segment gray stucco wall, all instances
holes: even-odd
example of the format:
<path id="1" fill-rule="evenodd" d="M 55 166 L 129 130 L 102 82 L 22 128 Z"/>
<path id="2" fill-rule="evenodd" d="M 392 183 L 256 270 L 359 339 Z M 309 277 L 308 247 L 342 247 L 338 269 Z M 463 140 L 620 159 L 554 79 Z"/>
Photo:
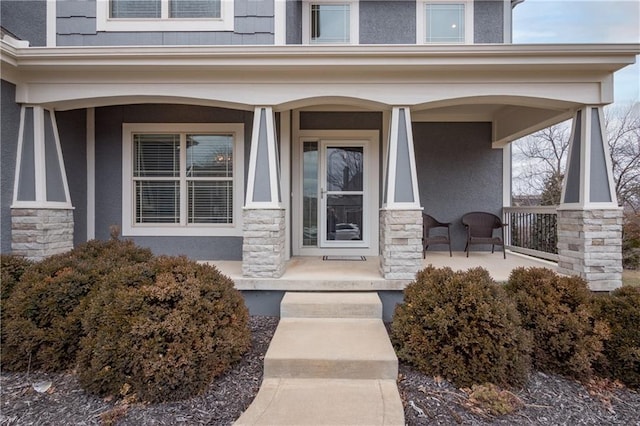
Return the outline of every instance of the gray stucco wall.
<path id="1" fill-rule="evenodd" d="M 87 191 L 86 142 L 86 110 L 80 110 L 60 111 L 56 112 L 56 119 L 63 157 L 72 204 L 74 208 L 73 214 L 74 218 L 74 246 L 83 242 L 87 241 Z"/>
<path id="2" fill-rule="evenodd" d="M 359 6 L 359 40 L 360 44 L 416 44 L 416 1 L 371 1 L 360 1 Z"/>
<path id="3" fill-rule="evenodd" d="M 274 40 L 274 5 L 273 0 L 234 0 L 234 31 L 218 31 L 170 32 L 96 32 L 96 0 L 57 0 L 57 45 L 62 46 L 76 46 L 123 45 L 240 45 L 273 44 Z"/>
<path id="4" fill-rule="evenodd" d="M 0 134 L 0 252 L 5 253 L 11 253 L 11 212 L 10 208 L 12 201 L 19 128 L 20 116 L 20 105 L 15 103 L 15 86 L 8 82 L 2 79 L 0 87 L 0 105 L 2 116 Z"/>
<path id="5" fill-rule="evenodd" d="M 504 43 L 504 2 L 501 0 L 484 0 L 480 1 L 476 0 L 474 3 L 474 43 Z"/>
<path id="6" fill-rule="evenodd" d="M 28 40 L 31 46 L 46 46 L 46 4 L 47 0 L 0 0 L 0 25 L 21 40 Z"/>
<path id="7" fill-rule="evenodd" d="M 96 239 L 109 239 L 109 227 L 115 224 L 121 226 L 122 192 L 122 123 L 135 123 L 244 123 L 245 141 L 244 145 L 245 155 L 245 183 L 247 176 L 253 118 L 253 112 L 206 107 L 182 105 L 130 105 L 96 108 Z M 242 237 L 178 237 L 131 237 L 136 243 L 152 249 L 155 253 L 173 255 L 184 254 L 194 259 L 211 260 L 240 260 L 242 256 Z"/>
<path id="8" fill-rule="evenodd" d="M 413 123 L 413 132 L 420 200 L 425 213 L 432 215 L 439 221 L 452 223 L 452 250 L 463 251 L 467 239 L 461 220 L 463 214 L 473 211 L 487 211 L 501 216 L 502 200 L 502 150 L 491 149 L 491 123 Z M 446 246 L 438 246 L 434 250 L 446 250 Z M 473 250 L 479 250 L 482 246 L 474 246 Z"/>

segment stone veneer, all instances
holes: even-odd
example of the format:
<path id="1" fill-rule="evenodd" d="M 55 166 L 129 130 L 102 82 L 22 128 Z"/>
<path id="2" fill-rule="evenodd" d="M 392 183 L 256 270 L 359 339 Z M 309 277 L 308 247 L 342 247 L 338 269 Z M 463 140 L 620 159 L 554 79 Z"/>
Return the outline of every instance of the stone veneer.
<path id="1" fill-rule="evenodd" d="M 558 273 L 578 275 L 587 280 L 592 291 L 609 291 L 618 288 L 622 285 L 622 228 L 623 214 L 622 209 L 580 210 L 564 210 L 558 209 L 558 252 L 559 256 Z"/>
<path id="2" fill-rule="evenodd" d="M 48 256 L 68 251 L 73 249 L 74 222 L 73 217 L 73 209 L 27 208 L 15 208 L 11 210 L 12 228 L 12 254 L 24 256 L 32 260 L 40 260 Z"/>
<path id="3" fill-rule="evenodd" d="M 244 277 L 257 278 L 279 278 L 284 273 L 285 267 L 285 209 L 247 209 L 243 210 L 243 250 L 242 271 Z"/>
<path id="4" fill-rule="evenodd" d="M 406 210 L 380 209 L 380 270 L 385 279 L 414 279 L 416 274 L 422 268 L 422 238 L 423 226 L 421 209 Z"/>

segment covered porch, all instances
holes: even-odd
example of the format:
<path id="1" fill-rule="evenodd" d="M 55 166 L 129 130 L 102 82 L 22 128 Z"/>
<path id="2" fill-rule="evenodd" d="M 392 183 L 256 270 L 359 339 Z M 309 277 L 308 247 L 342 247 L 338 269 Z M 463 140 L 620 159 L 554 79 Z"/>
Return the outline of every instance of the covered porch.
<path id="1" fill-rule="evenodd" d="M 220 271 L 234 280 L 236 288 L 243 291 L 259 290 L 274 291 L 400 291 L 412 281 L 408 279 L 385 279 L 380 270 L 380 258 L 376 256 L 361 256 L 346 257 L 342 260 L 323 260 L 323 256 L 300 256 L 289 259 L 286 263 L 286 269 L 280 278 L 249 278 L 242 275 L 242 261 L 206 261 L 206 263 L 216 266 Z M 452 257 L 445 251 L 430 251 L 422 261 L 421 268 L 431 265 L 438 267 L 448 267 L 454 270 L 464 270 L 477 267 L 485 268 L 496 282 L 505 282 L 512 270 L 521 267 L 542 267 L 556 269 L 557 263 L 509 251 L 505 260 L 500 252 L 472 252 L 467 259 L 465 252 L 454 252 Z"/>

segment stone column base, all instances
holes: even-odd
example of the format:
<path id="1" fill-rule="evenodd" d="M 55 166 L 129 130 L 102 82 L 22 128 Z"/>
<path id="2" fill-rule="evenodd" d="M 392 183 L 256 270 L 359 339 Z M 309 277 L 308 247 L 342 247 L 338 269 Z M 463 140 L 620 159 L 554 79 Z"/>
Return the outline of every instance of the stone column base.
<path id="1" fill-rule="evenodd" d="M 255 278 L 279 278 L 284 272 L 286 263 L 285 250 L 285 209 L 243 209 L 243 252 L 242 271 L 244 277 Z"/>
<path id="2" fill-rule="evenodd" d="M 29 208 L 12 208 L 11 212 L 12 226 L 12 253 L 37 261 L 52 255 L 62 253 L 73 249 L 74 224 L 73 215 L 73 209 Z"/>
<path id="3" fill-rule="evenodd" d="M 622 286 L 622 232 L 623 214 L 622 209 L 584 210 L 562 210 L 558 209 L 558 251 L 559 257 L 558 272 L 564 274 L 578 275 L 587 281 L 592 291 L 610 291 Z"/>
<path id="4" fill-rule="evenodd" d="M 407 210 L 392 210 L 380 209 L 380 270 L 385 279 L 414 279 L 416 274 L 422 267 L 422 238 L 423 226 L 421 209 Z"/>

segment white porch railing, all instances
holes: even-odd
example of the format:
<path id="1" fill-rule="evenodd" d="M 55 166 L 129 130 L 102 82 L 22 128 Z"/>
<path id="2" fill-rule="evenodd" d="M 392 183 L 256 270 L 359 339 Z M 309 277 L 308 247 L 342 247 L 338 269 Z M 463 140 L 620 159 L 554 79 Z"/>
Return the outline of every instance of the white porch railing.
<path id="1" fill-rule="evenodd" d="M 555 205 L 548 207 L 507 207 L 503 208 L 503 222 L 510 226 L 505 227 L 505 245 L 512 251 L 558 262 L 557 245 L 557 213 Z"/>

